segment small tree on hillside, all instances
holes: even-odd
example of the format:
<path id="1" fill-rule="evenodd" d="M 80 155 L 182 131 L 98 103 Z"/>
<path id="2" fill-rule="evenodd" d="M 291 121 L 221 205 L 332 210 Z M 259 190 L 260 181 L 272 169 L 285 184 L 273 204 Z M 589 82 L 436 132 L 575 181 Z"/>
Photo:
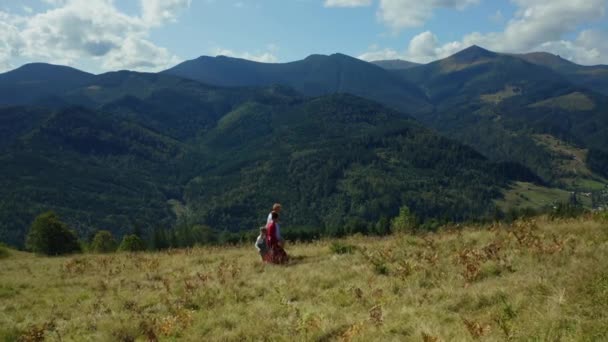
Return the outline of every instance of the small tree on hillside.
<path id="1" fill-rule="evenodd" d="M 391 222 L 391 231 L 395 233 L 396 232 L 405 232 L 405 233 L 414 231 L 416 229 L 417 221 L 416 217 L 410 210 L 407 206 L 403 206 L 400 210 L 398 216 L 394 218 Z"/>
<path id="2" fill-rule="evenodd" d="M 208 226 L 204 225 L 197 225 L 192 228 L 192 234 L 195 244 L 211 244 L 216 242 L 217 238 L 216 234 L 213 229 Z"/>
<path id="3" fill-rule="evenodd" d="M 137 235 L 132 234 L 130 235 L 125 235 L 118 249 L 120 251 L 134 252 L 141 251 L 145 250 L 145 245 L 142 239 L 137 236 Z"/>
<path id="4" fill-rule="evenodd" d="M 386 235 L 390 233 L 390 228 L 391 224 L 390 219 L 386 216 L 381 216 L 377 223 L 375 224 L 374 229 L 374 233 L 378 235 Z"/>
<path id="5" fill-rule="evenodd" d="M 117 243 L 111 232 L 105 230 L 101 230 L 96 233 L 94 238 L 91 244 L 91 251 L 98 253 L 108 253 L 116 251 Z"/>
<path id="6" fill-rule="evenodd" d="M 26 248 L 36 253 L 51 255 L 61 255 L 81 251 L 76 235 L 72 230 L 68 229 L 67 225 L 61 221 L 57 215 L 53 212 L 49 211 L 38 216 L 34 221 L 26 238 Z"/>

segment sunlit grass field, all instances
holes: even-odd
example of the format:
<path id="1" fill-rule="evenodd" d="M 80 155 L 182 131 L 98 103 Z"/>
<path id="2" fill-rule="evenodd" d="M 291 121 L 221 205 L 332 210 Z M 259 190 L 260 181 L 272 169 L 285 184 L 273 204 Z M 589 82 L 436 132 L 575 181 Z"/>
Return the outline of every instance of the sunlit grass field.
<path id="1" fill-rule="evenodd" d="M 356 236 L 341 240 L 326 240 L 308 244 L 291 244 L 286 248 L 293 258 L 288 266 L 263 265 L 251 244 L 232 247 L 204 247 L 155 253 L 88 255 L 48 258 L 12 251 L 0 260 L 0 340 L 47 341 L 261 341 L 468 341 L 477 339 L 491 341 L 608 341 L 608 222 L 587 217 L 578 219 L 552 221 L 542 218 L 514 223 L 474 227 L 447 227 L 436 233 L 378 238 Z"/>

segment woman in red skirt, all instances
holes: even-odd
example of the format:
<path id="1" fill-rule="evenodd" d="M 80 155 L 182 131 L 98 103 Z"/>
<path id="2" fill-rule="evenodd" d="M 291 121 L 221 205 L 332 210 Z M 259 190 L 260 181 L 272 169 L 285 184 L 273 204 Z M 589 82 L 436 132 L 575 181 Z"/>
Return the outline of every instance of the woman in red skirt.
<path id="1" fill-rule="evenodd" d="M 271 212 L 271 221 L 266 225 L 267 231 L 266 238 L 267 246 L 269 250 L 267 254 L 266 261 L 271 263 L 278 264 L 282 264 L 288 262 L 288 257 L 287 253 L 283 250 L 283 242 L 280 238 L 278 234 L 278 228 L 279 216 L 277 212 Z"/>

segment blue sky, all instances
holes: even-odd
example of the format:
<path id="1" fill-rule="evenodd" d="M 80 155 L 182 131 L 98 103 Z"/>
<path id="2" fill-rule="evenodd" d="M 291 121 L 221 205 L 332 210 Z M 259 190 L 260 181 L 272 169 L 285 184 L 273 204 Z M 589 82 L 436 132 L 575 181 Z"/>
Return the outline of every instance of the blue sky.
<path id="1" fill-rule="evenodd" d="M 582 64 L 608 64 L 608 43 L 603 38 L 608 31 L 608 21 L 605 16 L 608 0 L 305 0 L 0 0 L 0 71 L 7 70 L 28 62 L 47 62 L 70 65 L 95 73 L 120 69 L 151 71 L 161 70 L 184 60 L 204 55 L 228 55 L 267 62 L 283 62 L 301 59 L 313 53 L 329 54 L 339 52 L 368 60 L 401 58 L 418 62 L 426 62 L 445 57 L 475 43 L 495 51 L 510 52 L 549 51 Z"/>

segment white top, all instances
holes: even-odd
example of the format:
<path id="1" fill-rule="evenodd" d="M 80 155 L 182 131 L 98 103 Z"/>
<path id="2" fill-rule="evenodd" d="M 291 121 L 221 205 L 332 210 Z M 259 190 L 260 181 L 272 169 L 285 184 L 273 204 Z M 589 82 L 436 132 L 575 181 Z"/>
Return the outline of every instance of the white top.
<path id="1" fill-rule="evenodd" d="M 256 240 L 255 247 L 258 251 L 259 253 L 261 250 L 260 246 L 265 245 L 265 237 L 264 237 L 260 234 L 257 238 Z"/>
<path id="2" fill-rule="evenodd" d="M 283 240 L 282 239 L 280 232 L 280 228 L 278 223 L 276 223 L 276 234 L 279 241 Z M 272 212 L 270 212 L 267 219 L 267 225 L 271 223 L 272 221 Z"/>

